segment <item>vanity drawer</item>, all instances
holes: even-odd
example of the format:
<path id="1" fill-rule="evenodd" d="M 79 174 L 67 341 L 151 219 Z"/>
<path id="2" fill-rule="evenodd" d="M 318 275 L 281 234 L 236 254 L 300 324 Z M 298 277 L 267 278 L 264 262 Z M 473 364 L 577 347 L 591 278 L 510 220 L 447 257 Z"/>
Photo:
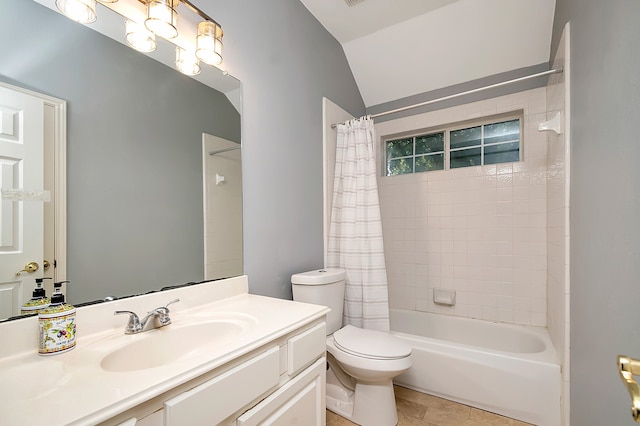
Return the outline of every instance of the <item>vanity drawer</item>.
<path id="1" fill-rule="evenodd" d="M 325 384 L 326 360 L 323 356 L 305 370 L 237 419 L 237 426 L 297 425 L 314 426 L 322 426 L 326 423 L 325 398 Z"/>
<path id="2" fill-rule="evenodd" d="M 324 354 L 326 350 L 326 323 L 322 322 L 298 335 L 293 337 L 288 340 L 288 356 L 287 373 L 291 376 L 295 374 L 315 360 L 319 356 Z"/>
<path id="3" fill-rule="evenodd" d="M 169 400 L 164 403 L 165 415 L 165 426 L 200 426 L 206 424 L 217 424 L 254 400 L 277 386 L 279 382 L 279 347 L 275 347 L 256 357 L 180 395 Z"/>

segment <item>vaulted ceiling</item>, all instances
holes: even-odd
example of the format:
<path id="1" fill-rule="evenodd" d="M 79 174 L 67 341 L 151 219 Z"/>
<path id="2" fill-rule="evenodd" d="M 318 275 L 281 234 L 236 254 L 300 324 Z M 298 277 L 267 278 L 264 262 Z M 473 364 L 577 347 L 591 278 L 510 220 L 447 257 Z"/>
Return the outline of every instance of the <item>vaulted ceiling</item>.
<path id="1" fill-rule="evenodd" d="M 555 0 L 355 0 L 300 0 L 308 9 L 342 45 L 359 89 L 367 107 L 517 69 L 547 62 L 549 59 Z"/>

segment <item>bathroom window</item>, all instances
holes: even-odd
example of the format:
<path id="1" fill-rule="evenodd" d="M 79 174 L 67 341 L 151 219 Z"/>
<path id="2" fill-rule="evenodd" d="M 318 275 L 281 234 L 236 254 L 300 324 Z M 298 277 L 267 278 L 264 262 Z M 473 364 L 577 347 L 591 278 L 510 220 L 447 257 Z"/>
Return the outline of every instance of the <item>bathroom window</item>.
<path id="1" fill-rule="evenodd" d="M 445 136 L 443 131 L 437 133 L 427 134 L 387 141 L 386 144 L 387 166 L 387 176 L 421 172 L 444 169 L 444 156 Z"/>
<path id="2" fill-rule="evenodd" d="M 521 132 L 522 118 L 511 116 L 489 119 L 484 122 L 477 122 L 458 125 L 449 125 L 443 130 L 421 133 L 416 135 L 384 140 L 386 158 L 386 176 L 391 176 L 414 173 L 520 161 L 521 157 Z"/>
<path id="3" fill-rule="evenodd" d="M 520 119 L 504 121 L 450 131 L 450 168 L 454 168 L 520 161 Z"/>

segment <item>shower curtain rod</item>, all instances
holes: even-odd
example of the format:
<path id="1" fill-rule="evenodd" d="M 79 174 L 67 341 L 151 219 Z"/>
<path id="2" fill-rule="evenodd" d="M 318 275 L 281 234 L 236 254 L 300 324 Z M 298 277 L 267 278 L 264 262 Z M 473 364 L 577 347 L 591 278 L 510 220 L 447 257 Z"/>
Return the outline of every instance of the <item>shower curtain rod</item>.
<path id="1" fill-rule="evenodd" d="M 450 95 L 403 107 L 370 115 L 371 118 L 374 118 L 408 110 L 455 98 L 503 86 L 539 77 L 563 72 L 563 67 L 557 68 L 537 73 L 489 85 Z M 343 123 L 331 124 L 331 128 L 335 129 L 337 125 Z"/>
<path id="2" fill-rule="evenodd" d="M 210 151 L 208 154 L 213 156 L 214 155 L 221 153 L 230 151 L 238 149 L 242 148 L 241 147 L 240 145 L 232 147 L 216 150 L 214 151 Z"/>

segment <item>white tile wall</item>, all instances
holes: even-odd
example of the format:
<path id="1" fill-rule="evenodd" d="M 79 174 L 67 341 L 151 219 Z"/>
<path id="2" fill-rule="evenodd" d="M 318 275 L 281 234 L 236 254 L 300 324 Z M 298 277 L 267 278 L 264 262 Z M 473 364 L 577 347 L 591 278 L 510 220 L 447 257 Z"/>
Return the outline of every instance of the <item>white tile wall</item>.
<path id="1" fill-rule="evenodd" d="M 376 124 L 376 133 L 378 137 L 496 114 L 524 110 L 523 162 L 379 178 L 380 198 L 391 307 L 425 311 L 510 323 L 547 326 L 547 152 L 546 135 L 537 130 L 538 124 L 546 119 L 546 89 L 540 88 L 511 95 Z M 438 305 L 433 302 L 433 288 L 455 289 L 457 296 L 456 305 L 452 307 Z"/>

